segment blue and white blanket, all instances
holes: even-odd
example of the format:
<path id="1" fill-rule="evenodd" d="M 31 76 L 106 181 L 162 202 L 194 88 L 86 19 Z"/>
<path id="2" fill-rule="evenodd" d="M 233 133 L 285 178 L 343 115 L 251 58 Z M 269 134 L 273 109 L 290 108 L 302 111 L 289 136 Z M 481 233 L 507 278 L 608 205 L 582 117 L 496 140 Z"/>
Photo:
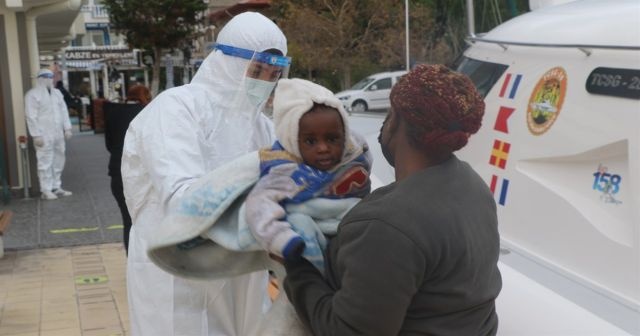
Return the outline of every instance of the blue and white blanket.
<path id="1" fill-rule="evenodd" d="M 338 222 L 351 207 L 361 198 L 368 194 L 370 190 L 369 171 L 371 166 L 368 152 L 363 144 L 359 146 L 351 145 L 345 151 L 340 164 L 328 171 L 320 170 L 306 164 L 301 160 L 283 149 L 278 141 L 271 148 L 259 150 L 261 177 L 247 197 L 244 208 L 250 231 L 257 240 L 261 247 L 278 255 L 283 251 L 290 241 L 301 239 L 306 244 L 302 256 L 313 263 L 320 271 L 324 271 L 322 254 L 326 245 L 324 234 L 335 234 Z"/>
<path id="2" fill-rule="evenodd" d="M 244 200 L 247 194 L 260 177 L 260 157 L 258 152 L 252 152 L 222 166 L 199 179 L 183 196 L 177 208 L 171 210 L 166 218 L 161 222 L 155 235 L 150 239 L 147 251 L 151 260 L 162 269 L 180 277 L 207 279 L 225 278 L 264 269 L 274 269 L 273 262 L 258 244 L 248 228 L 244 212 Z M 329 199 L 322 198 L 315 198 L 304 202 L 287 204 L 286 208 L 288 215 L 287 219 L 300 235 L 308 239 L 305 257 L 314 263 L 317 267 L 322 268 L 323 252 L 326 243 L 324 235 L 335 233 L 340 219 L 361 199 L 357 198 Z"/>

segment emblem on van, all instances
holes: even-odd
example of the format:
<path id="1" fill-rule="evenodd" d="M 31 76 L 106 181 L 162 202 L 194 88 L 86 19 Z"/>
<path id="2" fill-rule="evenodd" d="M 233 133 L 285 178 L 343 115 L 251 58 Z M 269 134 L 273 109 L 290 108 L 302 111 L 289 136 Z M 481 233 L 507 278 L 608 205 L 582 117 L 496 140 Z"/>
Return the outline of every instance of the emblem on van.
<path id="1" fill-rule="evenodd" d="M 527 124 L 531 133 L 535 135 L 540 135 L 549 130 L 558 117 L 561 111 L 565 96 L 567 87 L 567 76 L 565 70 L 560 67 L 556 67 L 547 71 L 537 83 L 531 95 L 527 108 Z"/>

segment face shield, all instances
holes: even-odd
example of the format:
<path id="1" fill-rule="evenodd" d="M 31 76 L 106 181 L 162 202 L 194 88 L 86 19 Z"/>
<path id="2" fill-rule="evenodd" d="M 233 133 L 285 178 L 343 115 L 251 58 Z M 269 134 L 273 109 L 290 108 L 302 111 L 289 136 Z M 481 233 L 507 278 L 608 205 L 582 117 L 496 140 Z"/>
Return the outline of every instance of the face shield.
<path id="1" fill-rule="evenodd" d="M 258 131 L 265 121 L 258 121 L 259 116 L 264 113 L 269 99 L 279 79 L 287 76 L 291 60 L 287 57 L 268 52 L 257 52 L 252 50 L 216 43 L 214 52 L 221 53 L 225 56 L 218 65 L 227 68 L 220 71 L 216 79 L 211 80 L 225 81 L 227 90 L 221 98 L 225 101 L 217 106 L 224 106 L 220 124 L 216 127 L 220 136 L 229 140 L 227 147 L 230 151 L 241 153 L 268 145 L 267 143 L 272 141 L 270 133 L 264 130 Z"/>
<path id="2" fill-rule="evenodd" d="M 256 109 L 260 110 L 267 101 L 272 93 L 278 80 L 287 77 L 291 61 L 289 57 L 279 55 L 267 52 L 258 52 L 250 50 L 217 43 L 214 48 L 229 56 L 242 58 L 249 61 L 246 68 L 242 82 L 242 90 L 245 96 L 239 99 L 246 98 L 249 104 Z"/>

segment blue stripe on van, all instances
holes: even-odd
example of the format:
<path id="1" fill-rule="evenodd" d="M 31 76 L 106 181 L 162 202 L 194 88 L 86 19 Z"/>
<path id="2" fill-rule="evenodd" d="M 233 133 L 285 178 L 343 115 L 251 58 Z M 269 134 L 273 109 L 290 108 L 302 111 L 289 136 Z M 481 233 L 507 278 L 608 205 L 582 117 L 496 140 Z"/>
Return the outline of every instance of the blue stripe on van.
<path id="1" fill-rule="evenodd" d="M 509 98 L 512 99 L 514 98 L 520 82 L 522 77 L 521 73 L 520 75 L 519 73 L 516 77 L 511 90 L 510 93 Z"/>

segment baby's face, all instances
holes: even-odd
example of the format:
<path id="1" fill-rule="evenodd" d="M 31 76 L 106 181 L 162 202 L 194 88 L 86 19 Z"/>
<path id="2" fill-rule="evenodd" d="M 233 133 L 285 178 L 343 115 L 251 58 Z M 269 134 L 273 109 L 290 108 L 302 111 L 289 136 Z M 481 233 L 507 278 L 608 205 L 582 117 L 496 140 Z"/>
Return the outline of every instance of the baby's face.
<path id="1" fill-rule="evenodd" d="M 342 119 L 338 111 L 332 108 L 320 105 L 316 105 L 313 109 L 303 115 L 299 121 L 298 144 L 299 149 L 305 164 L 320 170 L 326 171 L 331 169 L 340 163 L 343 154 L 345 143 L 345 133 Z"/>

